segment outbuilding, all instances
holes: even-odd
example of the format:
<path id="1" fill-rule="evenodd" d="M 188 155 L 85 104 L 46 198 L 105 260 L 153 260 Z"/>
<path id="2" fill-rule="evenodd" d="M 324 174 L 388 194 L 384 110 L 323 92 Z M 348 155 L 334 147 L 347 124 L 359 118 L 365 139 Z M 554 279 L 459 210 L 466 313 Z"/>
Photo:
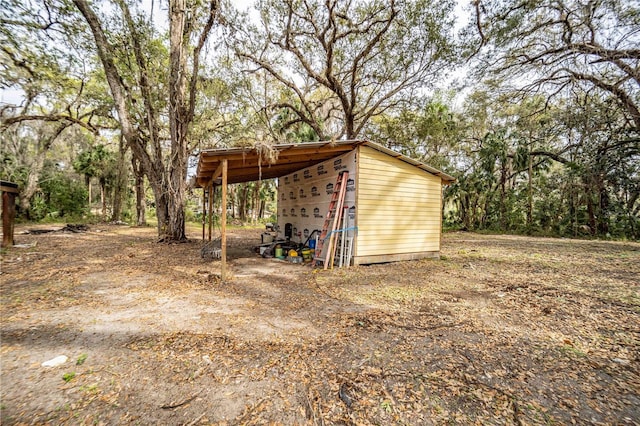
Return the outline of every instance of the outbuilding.
<path id="1" fill-rule="evenodd" d="M 442 186 L 454 182 L 454 178 L 434 168 L 370 141 L 357 140 L 274 145 L 271 149 L 239 148 L 204 150 L 200 154 L 196 179 L 197 185 L 209 192 L 217 185 L 223 185 L 223 194 L 227 184 L 278 178 L 278 224 L 280 230 L 288 229 L 288 237 L 304 242 L 313 231 L 322 229 L 339 174 L 347 172 L 346 191 L 344 199 L 344 223 L 342 227 L 352 242 L 350 263 L 356 265 L 435 257 L 439 256 L 442 224 Z"/>

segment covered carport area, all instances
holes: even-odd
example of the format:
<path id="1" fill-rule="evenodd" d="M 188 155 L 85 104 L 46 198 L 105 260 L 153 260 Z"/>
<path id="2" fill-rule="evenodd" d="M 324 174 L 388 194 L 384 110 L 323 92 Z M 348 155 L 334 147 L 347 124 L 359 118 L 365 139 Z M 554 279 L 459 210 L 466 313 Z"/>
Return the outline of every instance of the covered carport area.
<path id="1" fill-rule="evenodd" d="M 196 187 L 203 188 L 203 219 L 202 238 L 211 240 L 213 229 L 213 216 L 214 196 L 217 186 L 221 188 L 221 203 L 223 207 L 220 214 L 221 252 L 221 279 L 225 281 L 227 274 L 227 232 L 226 228 L 227 216 L 227 185 L 231 184 L 258 181 L 265 179 L 277 178 L 339 156 L 348 152 L 368 142 L 349 140 L 347 141 L 328 141 L 293 144 L 278 144 L 270 146 L 259 144 L 253 147 L 246 147 L 203 150 L 199 156 L 197 171 L 195 179 Z"/>

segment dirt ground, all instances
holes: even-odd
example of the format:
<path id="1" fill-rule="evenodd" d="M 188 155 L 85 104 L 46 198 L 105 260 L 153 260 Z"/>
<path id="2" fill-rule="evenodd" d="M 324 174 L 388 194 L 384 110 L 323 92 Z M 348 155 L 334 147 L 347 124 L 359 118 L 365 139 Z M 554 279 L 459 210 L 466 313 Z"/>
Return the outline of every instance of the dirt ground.
<path id="1" fill-rule="evenodd" d="M 258 242 L 261 230 L 234 230 L 230 238 L 231 280 L 219 282 L 219 261 L 201 260 L 197 228 L 191 230 L 192 243 L 169 245 L 155 243 L 155 229 L 93 224 L 87 233 L 20 234 L 30 226 L 17 227 L 16 242 L 35 246 L 3 250 L 1 276 L 1 424 L 401 424 L 619 424 L 640 425 L 640 244 L 454 233 L 443 235 L 441 259 L 395 263 L 313 273 L 310 268 L 252 255 L 250 247 Z M 42 367 L 43 362 L 64 354 L 69 360 L 59 367 Z"/>

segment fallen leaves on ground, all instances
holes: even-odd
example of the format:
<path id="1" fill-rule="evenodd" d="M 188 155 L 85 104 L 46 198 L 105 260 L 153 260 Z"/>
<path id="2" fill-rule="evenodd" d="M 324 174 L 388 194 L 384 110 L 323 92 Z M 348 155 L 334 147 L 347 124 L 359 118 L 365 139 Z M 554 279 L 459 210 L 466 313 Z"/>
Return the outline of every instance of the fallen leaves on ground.
<path id="1" fill-rule="evenodd" d="M 54 234 L 29 236 L 37 245 L 3 254 L 2 297 L 2 379 L 21 386 L 2 390 L 2 423 L 112 423 L 129 422 L 189 424 L 511 424 L 520 425 L 562 423 L 637 424 L 640 416 L 640 244 L 465 234 L 444 234 L 442 259 L 367 266 L 311 274 L 308 268 L 255 257 L 249 248 L 259 240 L 260 230 L 236 230 L 230 239 L 232 281 L 221 283 L 216 261 L 206 263 L 198 256 L 202 242 L 176 245 L 155 244 L 152 229 L 105 226 L 100 231 L 64 237 Z M 65 350 L 73 360 L 82 354 L 84 362 L 55 372 L 40 369 L 36 360 Z M 74 379 L 65 384 L 61 375 L 74 372 Z"/>

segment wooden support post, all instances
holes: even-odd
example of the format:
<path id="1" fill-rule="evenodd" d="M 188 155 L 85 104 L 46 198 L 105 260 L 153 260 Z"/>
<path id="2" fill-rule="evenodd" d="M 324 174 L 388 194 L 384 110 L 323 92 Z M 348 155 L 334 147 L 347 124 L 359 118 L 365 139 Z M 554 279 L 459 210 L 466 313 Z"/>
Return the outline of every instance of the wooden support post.
<path id="1" fill-rule="evenodd" d="M 444 207 L 443 194 L 443 190 L 444 184 L 443 186 L 442 181 L 441 179 L 440 190 L 440 212 L 439 219 L 440 225 L 439 230 L 438 251 L 439 253 L 442 248 L 442 241 L 443 227 Z"/>
<path id="2" fill-rule="evenodd" d="M 208 202 L 209 210 L 208 236 L 208 241 L 212 241 L 214 210 L 214 200 L 215 188 L 213 184 L 213 179 L 209 185 L 209 198 Z"/>
<path id="3" fill-rule="evenodd" d="M 13 246 L 14 242 L 14 230 L 15 208 L 15 193 L 3 191 L 2 194 L 2 220 L 3 234 L 2 247 L 8 247 Z"/>
<path id="4" fill-rule="evenodd" d="M 221 208 L 221 280 L 224 282 L 226 279 L 226 235 L 227 207 L 226 209 L 227 201 L 227 179 L 228 163 L 227 159 L 222 159 L 222 185 Z"/>
<path id="5" fill-rule="evenodd" d="M 204 242 L 205 238 L 205 228 L 207 217 L 206 202 L 206 198 L 207 190 L 205 186 L 201 189 L 203 190 L 202 197 L 202 239 Z"/>
<path id="6" fill-rule="evenodd" d="M 18 192 L 18 186 L 14 183 L 2 181 L 0 184 L 0 189 L 2 196 L 2 230 L 3 232 L 2 247 L 10 247 L 14 245 L 14 224 L 16 211 L 15 206 L 15 199 Z"/>

